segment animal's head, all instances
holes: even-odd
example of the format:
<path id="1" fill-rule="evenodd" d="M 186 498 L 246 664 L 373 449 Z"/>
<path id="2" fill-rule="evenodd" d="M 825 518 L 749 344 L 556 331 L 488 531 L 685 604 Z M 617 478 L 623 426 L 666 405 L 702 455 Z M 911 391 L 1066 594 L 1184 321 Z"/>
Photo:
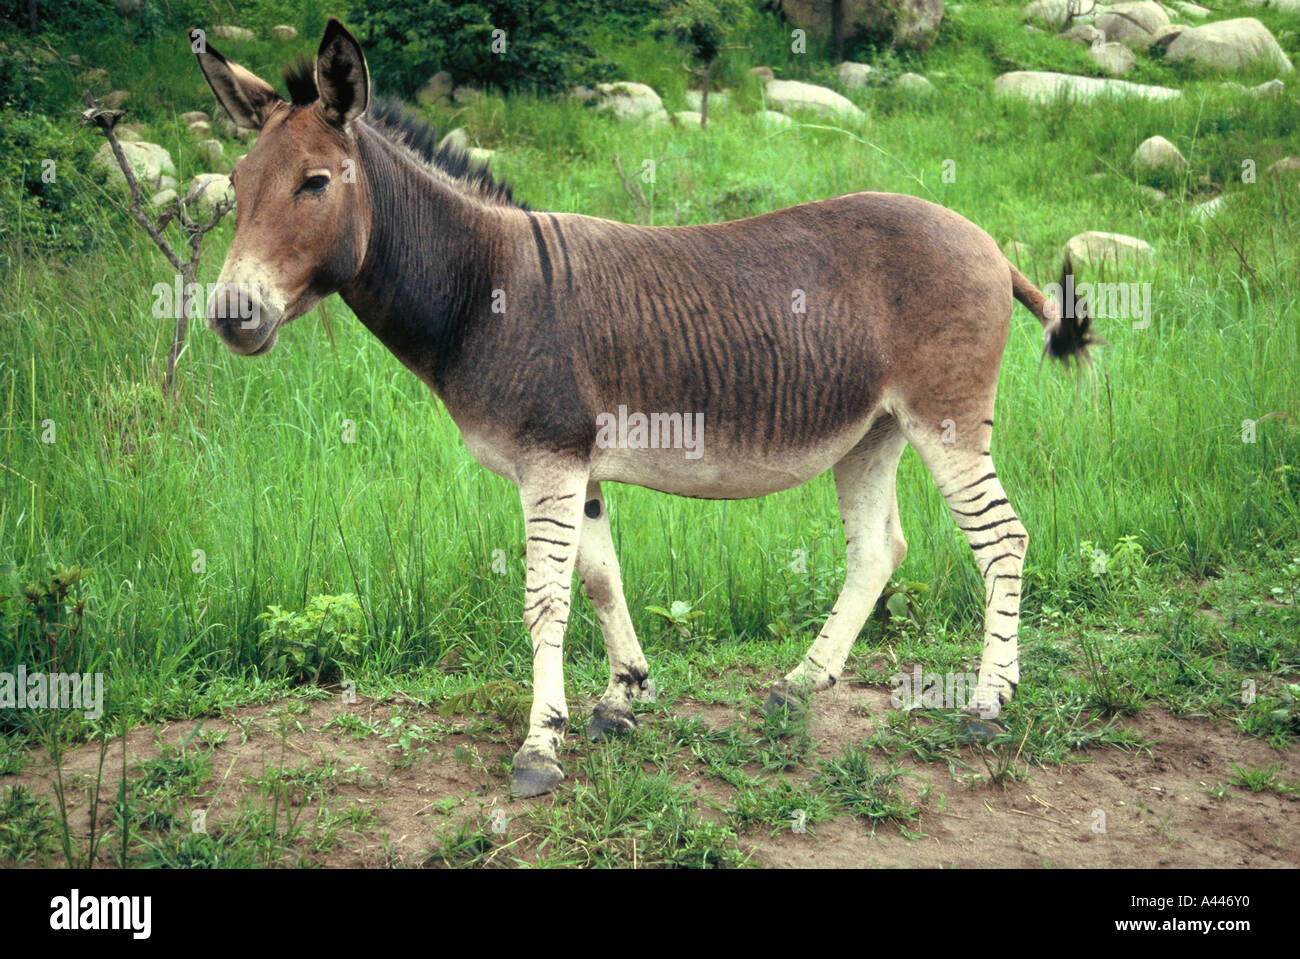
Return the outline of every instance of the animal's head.
<path id="1" fill-rule="evenodd" d="M 318 50 L 313 75 L 309 68 L 290 83 L 291 102 L 284 100 L 268 83 L 217 53 L 199 31 L 190 31 L 190 41 L 202 71 L 218 102 L 238 127 L 260 132 L 255 145 L 235 166 L 232 177 L 236 198 L 236 231 L 217 285 L 207 304 L 207 325 L 218 333 L 233 353 L 260 356 L 275 347 L 279 327 L 310 310 L 318 301 L 352 282 L 364 258 L 369 232 L 369 199 L 358 155 L 358 133 L 353 123 L 366 112 L 370 97 L 369 74 L 358 41 L 336 20 L 330 19 Z"/>

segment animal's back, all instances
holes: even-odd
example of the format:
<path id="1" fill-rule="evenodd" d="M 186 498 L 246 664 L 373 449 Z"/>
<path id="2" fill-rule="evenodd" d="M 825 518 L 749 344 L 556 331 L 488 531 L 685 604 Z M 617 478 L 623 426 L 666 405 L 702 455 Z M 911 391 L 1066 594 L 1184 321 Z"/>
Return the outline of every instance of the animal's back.
<path id="1" fill-rule="evenodd" d="M 820 420 L 850 420 L 873 406 L 896 363 L 948 348 L 1001 351 L 1010 314 L 1011 288 L 1005 259 L 987 233 L 950 210 L 911 196 L 861 193 L 800 205 L 740 221 L 691 227 L 641 227 L 580 216 L 554 215 L 564 239 L 561 252 L 551 257 L 556 347 L 576 349 L 593 377 L 597 403 L 628 402 L 656 409 L 671 401 L 709 409 L 722 424 L 733 420 L 766 436 L 819 432 Z M 801 401 L 816 396 L 816 408 L 800 412 Z"/>

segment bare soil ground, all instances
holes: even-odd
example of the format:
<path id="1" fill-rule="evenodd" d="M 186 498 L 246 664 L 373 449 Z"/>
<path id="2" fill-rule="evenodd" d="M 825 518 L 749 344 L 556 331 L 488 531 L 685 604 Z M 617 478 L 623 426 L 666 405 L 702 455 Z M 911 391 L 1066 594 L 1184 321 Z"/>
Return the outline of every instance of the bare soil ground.
<path id="1" fill-rule="evenodd" d="M 772 867 L 1300 867 L 1300 808 L 1293 798 L 1231 786 L 1225 799 L 1213 799 L 1205 789 L 1232 780 L 1234 767 L 1266 767 L 1281 761 L 1283 779 L 1300 779 L 1300 748 L 1278 752 L 1262 742 L 1243 738 L 1230 724 L 1176 718 L 1154 707 L 1121 722 L 1151 742 L 1150 752 L 1106 748 L 1074 753 L 1075 762 L 1047 768 L 1027 767 L 1021 780 L 992 785 L 976 747 L 964 747 L 961 756 L 970 769 L 905 761 L 909 797 L 932 787 L 906 837 L 892 822 L 875 826 L 843 814 L 799 832 L 761 827 L 741 833 L 740 848 L 754 865 Z M 516 820 L 552 797 L 522 801 L 510 798 L 503 764 L 513 749 L 512 737 L 441 717 L 398 697 L 345 704 L 337 696 L 327 701 L 291 701 L 230 711 L 221 718 L 201 720 L 206 734 L 226 732 L 226 740 L 213 750 L 210 775 L 192 802 L 214 830 L 259 789 L 254 783 L 271 769 L 321 769 L 332 763 L 337 773 L 320 796 L 305 787 L 290 789 L 291 805 L 340 810 L 355 805 L 374 811 L 373 825 L 351 833 L 306 860 L 324 866 L 421 865 L 437 834 L 466 821 Z M 888 691 L 843 684 L 816 699 L 809 728 L 815 752 L 789 779 L 807 781 L 819 764 L 866 737 L 889 708 Z M 396 715 L 416 721 L 436 739 L 408 765 L 394 760 L 402 752 L 393 738 L 357 737 L 329 723 L 348 712 L 383 730 Z M 681 750 L 669 770 L 698 796 L 701 816 L 721 821 L 732 791 Z M 128 778 L 139 775 L 131 764 L 159 756 L 162 747 L 186 741 L 200 720 L 134 730 L 127 737 Z M 89 744 L 67 753 L 62 773 L 78 795 L 95 775 L 100 748 Z M 537 838 L 512 827 L 502 832 L 496 864 L 535 859 Z M 698 715 L 708 726 L 722 728 L 746 719 L 728 707 L 682 701 L 673 706 L 676 716 Z M 112 740 L 107 752 L 99 815 L 109 818 L 122 764 L 121 741 Z M 0 787 L 20 783 L 43 795 L 51 795 L 52 769 L 35 762 L 19 775 L 0 776 Z M 582 740 L 565 759 L 571 780 L 581 778 L 580 758 L 601 747 Z M 82 831 L 88 828 L 88 802 L 82 800 L 70 819 Z M 644 715 L 641 729 L 653 726 L 656 716 Z"/>

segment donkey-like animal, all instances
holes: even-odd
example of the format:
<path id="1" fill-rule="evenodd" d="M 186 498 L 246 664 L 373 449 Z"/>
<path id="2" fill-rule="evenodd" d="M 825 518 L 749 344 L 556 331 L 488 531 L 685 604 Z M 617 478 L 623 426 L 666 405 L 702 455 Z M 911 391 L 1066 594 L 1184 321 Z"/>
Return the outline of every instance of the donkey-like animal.
<path id="1" fill-rule="evenodd" d="M 237 355 L 261 355 L 274 348 L 281 327 L 337 291 L 366 326 L 443 401 L 476 461 L 519 487 L 527 538 L 523 616 L 533 647 L 534 693 L 528 735 L 513 759 L 512 786 L 523 797 L 549 792 L 564 776 L 556 753 L 568 725 L 561 652 L 575 567 L 595 610 L 608 650 L 610 679 L 589 726 L 593 740 L 634 729 L 633 702 L 647 688 L 648 668 L 625 603 L 601 481 L 629 483 L 682 496 L 724 499 L 755 497 L 798 486 L 832 468 L 847 544 L 847 580 L 825 626 L 801 662 L 773 687 L 766 706 L 794 705 L 835 683 L 872 606 L 906 552 L 895 496 L 896 466 L 908 442 L 917 450 L 970 542 L 986 587 L 985 643 L 972 711 L 988 717 L 1013 695 L 1019 679 L 1017 640 L 1021 571 L 1028 539 L 995 473 L 989 450 L 997 380 L 1014 297 L 1046 328 L 1046 351 L 1059 358 L 1087 357 L 1087 318 L 1066 317 L 1007 260 L 987 233 L 944 207 L 902 194 L 860 193 L 718 225 L 649 228 L 577 215 L 530 211 L 459 151 L 435 147 L 432 132 L 393 103 L 373 103 L 363 49 L 336 19 L 329 21 L 314 63 L 285 74 L 291 99 L 213 50 L 199 30 L 189 35 L 201 69 L 219 102 L 239 127 L 261 131 L 256 144 L 232 171 L 237 203 L 236 233 L 208 307 L 208 324 Z M 671 429 L 697 423 L 694 449 L 684 451 Z M 253 297 L 243 313 L 226 307 L 238 296 Z M 611 428 L 616 416 L 633 427 L 630 433 Z"/>

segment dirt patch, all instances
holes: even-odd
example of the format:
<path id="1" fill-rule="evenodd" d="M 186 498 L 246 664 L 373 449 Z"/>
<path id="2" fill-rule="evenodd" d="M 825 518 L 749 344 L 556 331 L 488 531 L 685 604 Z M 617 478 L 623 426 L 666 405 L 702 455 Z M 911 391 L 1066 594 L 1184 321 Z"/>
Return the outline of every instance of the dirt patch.
<path id="1" fill-rule="evenodd" d="M 1177 718 L 1154 706 L 1122 724 L 1148 740 L 1151 751 L 1104 748 L 1075 752 L 1070 763 L 1046 768 L 1011 764 L 1021 778 L 992 785 L 979 749 L 969 745 L 958 750 L 959 763 L 901 760 L 907 794 L 921 806 L 920 816 L 903 830 L 889 822 L 875 826 L 844 813 L 799 831 L 758 826 L 742 831 L 739 844 L 755 865 L 783 867 L 917 866 L 922 867 L 1294 867 L 1300 865 L 1300 822 L 1293 798 L 1229 786 L 1226 798 L 1212 799 L 1207 789 L 1232 780 L 1234 769 L 1280 765 L 1283 780 L 1300 780 L 1300 749 L 1278 750 L 1239 735 L 1229 724 Z M 398 696 L 385 701 L 293 701 L 229 711 L 225 716 L 131 731 L 126 742 L 129 781 L 140 777 L 138 763 L 169 754 L 168 747 L 217 741 L 197 798 L 178 800 L 173 814 L 182 819 L 201 809 L 209 829 L 218 830 L 250 802 L 267 802 L 267 782 L 280 782 L 291 812 L 328 810 L 338 823 L 334 840 L 324 844 L 309 825 L 295 845 L 308 862 L 328 866 L 420 865 L 437 836 L 464 823 L 509 822 L 554 799 L 519 801 L 509 797 L 504 766 L 515 746 L 513 736 L 487 722 L 444 720 L 433 709 Z M 890 711 L 888 690 L 842 685 L 816 699 L 809 722 L 813 753 L 785 778 L 807 784 L 824 761 L 868 737 Z M 723 822 L 736 791 L 712 775 L 685 750 L 676 750 L 660 765 L 696 795 L 702 817 Z M 87 831 L 89 803 L 81 798 L 99 763 L 98 746 L 83 746 L 67 753 L 62 774 L 79 800 L 69 821 Z M 748 721 L 743 710 L 683 700 L 671 712 L 718 730 Z M 122 762 L 122 743 L 113 739 L 107 751 L 99 815 L 110 818 Z M 52 770 L 37 759 L 21 774 L 0 777 L 0 786 L 21 784 L 42 795 L 51 795 Z M 572 750 L 565 760 L 572 781 L 582 781 L 581 760 L 600 748 L 570 735 Z M 530 861 L 537 850 L 522 836 L 502 858 Z M 653 735 L 664 714 L 646 714 L 639 735 Z"/>
<path id="2" fill-rule="evenodd" d="M 985 774 L 984 781 L 960 781 L 941 763 L 904 763 L 932 787 L 931 796 L 910 832 L 923 838 L 908 838 L 892 825 L 868 829 L 845 815 L 811 828 L 816 836 L 787 833 L 750 839 L 758 862 L 771 866 L 798 867 L 928 866 L 933 867 L 1279 867 L 1300 865 L 1300 825 L 1294 800 L 1230 787 L 1228 799 L 1215 801 L 1204 789 L 1233 778 L 1233 766 L 1265 767 L 1281 761 L 1283 778 L 1294 780 L 1300 772 L 1300 749 L 1277 752 L 1264 743 L 1239 737 L 1232 728 L 1198 719 L 1179 720 L 1160 708 L 1151 708 L 1122 724 L 1151 742 L 1150 751 L 1127 752 L 1111 747 L 1076 753 L 1077 762 L 1045 768 L 1028 766 L 1023 780 L 1000 786 L 987 783 L 987 771 L 974 746 L 960 751 L 972 774 Z M 889 707 L 887 691 L 850 688 L 832 691 L 820 701 L 810 729 L 824 758 L 862 737 L 862 706 L 881 717 Z"/>

